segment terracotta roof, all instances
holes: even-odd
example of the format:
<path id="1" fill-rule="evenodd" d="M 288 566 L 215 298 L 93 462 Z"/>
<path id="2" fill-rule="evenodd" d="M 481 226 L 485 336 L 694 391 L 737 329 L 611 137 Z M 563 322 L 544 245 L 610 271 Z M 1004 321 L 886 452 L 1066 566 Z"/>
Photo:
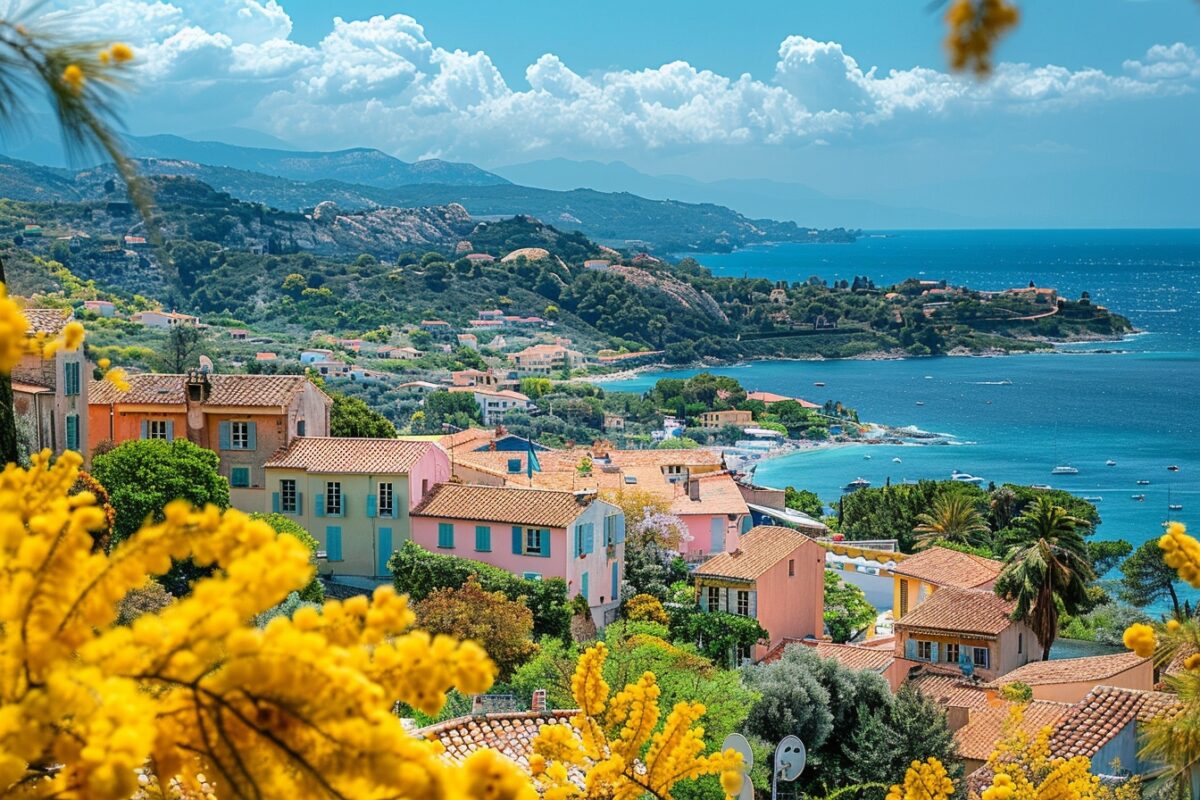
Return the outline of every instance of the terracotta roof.
<path id="1" fill-rule="evenodd" d="M 216 406 L 273 407 L 287 405 L 296 394 L 309 384 L 307 377 L 294 375 L 269 375 L 215 374 L 207 376 L 212 392 L 203 405 Z M 156 404 L 181 405 L 185 403 L 186 375 L 145 373 L 128 376 L 129 390 L 123 392 L 107 381 L 92 381 L 89 385 L 89 404 Z M 322 393 L 327 402 L 332 402 Z"/>
<path id="2" fill-rule="evenodd" d="M 35 394 L 50 393 L 54 392 L 53 388 L 38 384 L 13 380 L 11 386 L 14 392 L 18 392 L 24 394 Z"/>
<path id="3" fill-rule="evenodd" d="M 907 679 L 906 683 L 912 686 L 939 705 L 983 709 L 1001 704 L 995 691 L 986 689 L 981 683 L 967 679 L 959 672 L 922 666 Z"/>
<path id="4" fill-rule="evenodd" d="M 460 519 L 563 528 L 571 524 L 583 511 L 587 503 L 595 498 L 589 495 L 577 495 L 571 492 L 464 484 L 445 483 L 437 485 L 409 515 L 414 516 Z"/>
<path id="5" fill-rule="evenodd" d="M 805 408 L 814 409 L 820 409 L 821 405 L 799 398 L 795 398 L 771 392 L 763 391 L 754 391 L 747 394 L 747 400 L 757 400 L 769 405 L 775 403 L 789 400 L 793 400 Z"/>
<path id="6" fill-rule="evenodd" d="M 813 540 L 794 529 L 772 526 L 757 526 L 742 536 L 738 550 L 716 555 L 701 564 L 694 574 L 698 576 L 753 580 L 766 573 L 769 569 L 792 553 L 798 547 Z"/>
<path id="7" fill-rule="evenodd" d="M 525 712 L 495 713 L 453 719 L 414 731 L 415 736 L 440 743 L 444 749 L 441 757 L 451 763 L 460 763 L 477 750 L 484 748 L 495 749 L 528 772 L 533 740 L 543 724 L 568 724 L 575 711 L 553 711 L 549 712 Z"/>
<path id="8" fill-rule="evenodd" d="M 408 441 L 397 439 L 333 437 L 298 437 L 286 448 L 275 453 L 265 464 L 265 468 L 297 469 L 315 473 L 364 474 L 405 474 L 436 445 L 430 442 Z"/>
<path id="9" fill-rule="evenodd" d="M 61 332 L 66 325 L 72 318 L 72 313 L 70 309 L 45 308 L 27 308 L 21 310 L 29 323 L 29 333 L 45 333 L 51 335 L 55 335 Z"/>
<path id="10" fill-rule="evenodd" d="M 992 682 L 995 687 L 1018 681 L 1030 685 L 1082 682 L 1087 681 L 1097 684 L 1105 680 L 1149 661 L 1131 652 L 1127 651 L 1113 654 L 1057 660 L 1031 662 L 1008 673 Z"/>
<path id="11" fill-rule="evenodd" d="M 934 585 L 962 588 L 976 588 L 994 581 L 1004 566 L 1001 562 L 990 559 L 937 546 L 932 546 L 908 557 L 892 571 L 896 574 L 916 578 Z"/>
<path id="12" fill-rule="evenodd" d="M 968 723 L 954 733 L 958 745 L 959 753 L 963 758 L 981 761 L 986 760 L 995 748 L 996 744 L 1005 737 L 1005 727 L 1012 712 L 1012 704 L 1004 703 L 995 707 L 986 707 L 971 710 Z M 1037 700 L 1025 704 L 1020 728 L 1032 736 L 1046 727 L 1052 727 L 1072 710 L 1072 704 Z"/>
<path id="13" fill-rule="evenodd" d="M 440 441 L 441 446 L 448 451 L 453 451 L 463 447 L 477 446 L 486 441 L 491 441 L 495 431 L 489 429 L 467 428 L 462 430 L 442 437 Z"/>
<path id="14" fill-rule="evenodd" d="M 894 623 L 896 628 L 915 629 L 995 636 L 1014 624 L 1010 617 L 1015 607 L 1014 603 L 1004 600 L 989 590 L 962 589 L 945 587 L 936 591 L 926 600 Z"/>
<path id="15" fill-rule="evenodd" d="M 883 650 L 847 644 L 838 644 L 830 642 L 818 642 L 813 646 L 819 656 L 835 660 L 847 668 L 857 670 L 869 670 L 875 672 L 883 672 L 896 660 L 893 652 L 889 650 Z"/>
<path id="16" fill-rule="evenodd" d="M 723 463 L 723 456 L 719 451 L 704 449 L 655 449 L 651 450 L 609 450 L 607 453 L 609 462 L 618 466 L 643 466 L 647 465 L 660 466 L 707 466 L 720 467 Z"/>
<path id="17" fill-rule="evenodd" d="M 1060 723 L 1050 740 L 1051 755 L 1067 758 L 1077 756 L 1092 757 L 1132 721 L 1145 722 L 1179 708 L 1179 699 L 1177 695 L 1151 691 L 1140 691 L 1100 685 L 1091 691 Z"/>
<path id="18" fill-rule="evenodd" d="M 687 483 L 667 484 L 680 492 L 672 499 L 671 512 L 677 515 L 702 514 L 746 514 L 750 512 L 736 483 L 728 473 L 720 472 L 693 476 L 691 480 L 697 482 L 699 487 L 699 500 L 691 500 Z"/>

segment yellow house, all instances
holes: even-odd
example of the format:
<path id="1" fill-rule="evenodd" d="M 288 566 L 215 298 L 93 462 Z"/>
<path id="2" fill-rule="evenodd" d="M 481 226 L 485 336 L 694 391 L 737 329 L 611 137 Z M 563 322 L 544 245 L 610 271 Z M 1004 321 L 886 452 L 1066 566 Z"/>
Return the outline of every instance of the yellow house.
<path id="1" fill-rule="evenodd" d="M 698 418 L 700 426 L 707 429 L 714 429 L 726 426 L 748 425 L 752 423 L 752 412 L 738 409 L 729 409 L 725 410 L 711 411 L 701 413 Z"/>
<path id="2" fill-rule="evenodd" d="M 893 618 L 899 620 L 923 603 L 939 589 L 945 587 L 965 589 L 991 589 L 1003 566 L 1002 562 L 937 546 L 932 546 L 897 562 L 893 568 Z"/>
<path id="3" fill-rule="evenodd" d="M 354 576 L 388 576 L 387 562 L 394 550 L 411 537 L 410 512 L 434 486 L 450 479 L 448 455 L 433 442 L 361 438 L 299 437 L 265 463 L 268 511 L 285 514 L 307 529 L 319 542 L 322 571 Z"/>

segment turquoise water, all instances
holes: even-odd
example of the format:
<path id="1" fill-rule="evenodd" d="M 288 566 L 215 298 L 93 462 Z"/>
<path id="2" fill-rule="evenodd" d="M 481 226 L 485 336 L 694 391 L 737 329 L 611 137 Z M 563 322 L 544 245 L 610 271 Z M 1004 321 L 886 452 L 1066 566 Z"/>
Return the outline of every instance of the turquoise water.
<path id="1" fill-rule="evenodd" d="M 991 290 L 1026 285 L 1031 280 L 1074 297 L 1086 289 L 1095 301 L 1129 317 L 1143 333 L 1119 343 L 1072 345 L 1057 353 L 988 358 L 932 358 L 892 361 L 763 362 L 711 370 L 737 378 L 745 387 L 801 396 L 813 401 L 840 400 L 858 410 L 862 419 L 953 434 L 955 446 L 853 446 L 774 459 L 759 465 L 755 482 L 767 485 L 793 485 L 814 490 L 827 502 L 835 502 L 844 484 L 860 476 L 879 486 L 887 480 L 946 478 L 957 468 L 995 482 L 1044 483 L 1082 495 L 1103 497 L 1097 505 L 1103 520 L 1096 535 L 1139 543 L 1160 534 L 1169 502 L 1184 507 L 1170 516 L 1200 529 L 1200 312 L 1200 230 L 1182 231 L 1003 231 L 903 232 L 846 245 L 788 245 L 697 257 L 716 273 L 800 281 L 814 274 L 829 280 L 868 275 L 879 285 L 918 276 Z M 660 377 L 693 374 L 695 370 L 650 374 L 606 388 L 642 392 Z M 1064 462 L 1079 468 L 1078 476 L 1051 476 L 1050 468 Z M 1130 498 L 1144 493 L 1143 503 Z"/>

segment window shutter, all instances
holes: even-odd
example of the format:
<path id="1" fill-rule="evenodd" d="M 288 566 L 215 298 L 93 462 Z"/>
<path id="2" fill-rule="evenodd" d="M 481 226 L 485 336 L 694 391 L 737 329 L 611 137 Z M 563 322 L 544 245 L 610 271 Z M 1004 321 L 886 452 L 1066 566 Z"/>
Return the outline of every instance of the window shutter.
<path id="1" fill-rule="evenodd" d="M 513 554 L 519 555 L 523 553 L 522 528 L 518 526 L 513 526 L 512 531 L 512 548 Z"/>
<path id="2" fill-rule="evenodd" d="M 752 618 L 757 618 L 757 590 L 754 590 L 749 591 L 748 616 Z"/>
<path id="3" fill-rule="evenodd" d="M 142 420 L 140 424 L 140 438 L 144 440 L 148 438 L 148 421 Z"/>
<path id="4" fill-rule="evenodd" d="M 303 494 L 297 490 L 296 495 L 296 508 L 295 513 L 298 515 L 304 515 L 303 506 L 304 501 L 303 498 Z"/>
<path id="5" fill-rule="evenodd" d="M 65 420 L 66 448 L 70 450 L 79 450 L 78 435 L 78 417 L 75 415 L 66 415 Z"/>
<path id="6" fill-rule="evenodd" d="M 541 556 L 547 558 L 551 557 L 551 532 L 547 529 L 541 529 Z"/>
<path id="7" fill-rule="evenodd" d="M 490 535 L 491 537 L 491 528 L 488 526 L 476 526 L 476 535 L 475 550 L 481 552 L 490 552 L 491 548 Z"/>
<path id="8" fill-rule="evenodd" d="M 931 645 L 931 650 L 930 659 L 931 663 L 937 663 L 939 659 L 939 646 L 937 642 L 933 642 Z"/>
<path id="9" fill-rule="evenodd" d="M 366 501 L 366 514 L 368 518 L 374 518 L 377 514 L 377 497 L 373 494 L 368 494 Z"/>
<path id="10" fill-rule="evenodd" d="M 280 497 L 280 492 L 273 492 L 271 497 L 272 509 L 272 513 L 280 513 L 281 508 Z"/>
<path id="11" fill-rule="evenodd" d="M 581 589 L 580 593 L 586 601 L 590 604 L 589 583 L 589 575 L 587 572 L 583 572 L 581 576 Z"/>
<path id="12" fill-rule="evenodd" d="M 389 574 L 388 567 L 388 563 L 394 550 L 392 539 L 392 529 L 389 527 L 381 527 L 379 530 L 379 542 L 377 571 L 377 575 L 384 576 Z"/>
<path id="13" fill-rule="evenodd" d="M 257 449 L 256 444 L 256 422 L 248 422 L 247 424 L 248 440 L 247 449 L 252 451 Z"/>
<path id="14" fill-rule="evenodd" d="M 611 600 L 616 601 L 619 596 L 619 575 L 620 563 L 613 561 L 611 568 Z"/>
<path id="15" fill-rule="evenodd" d="M 614 542 L 618 544 L 625 542 L 625 530 L 624 519 L 618 515 L 612 515 L 611 518 L 613 520 L 614 532 Z"/>
<path id="16" fill-rule="evenodd" d="M 227 421 L 223 421 L 219 423 L 219 450 L 229 450 L 231 441 L 230 428 L 230 423 Z"/>
<path id="17" fill-rule="evenodd" d="M 166 437 L 168 442 L 172 442 L 174 438 L 173 428 L 174 424 L 173 420 L 167 420 L 166 423 Z"/>
<path id="18" fill-rule="evenodd" d="M 318 493 L 315 497 L 314 504 L 315 516 L 320 517 L 325 517 L 325 497 L 323 493 Z"/>
<path id="19" fill-rule="evenodd" d="M 577 524 L 572 530 L 572 535 L 571 548 L 572 558 L 578 558 L 581 554 L 583 533 L 583 528 L 582 524 Z"/>
<path id="20" fill-rule="evenodd" d="M 912 660 L 916 660 L 916 641 L 912 639 L 908 639 L 905 643 L 905 658 Z"/>
<path id="21" fill-rule="evenodd" d="M 342 530 L 340 526 L 327 526 L 326 531 L 326 543 L 327 559 L 331 561 L 338 561 L 342 560 Z"/>
<path id="22" fill-rule="evenodd" d="M 705 611 L 709 610 L 708 605 L 708 594 L 706 586 L 702 585 L 698 587 L 699 599 L 699 607 Z"/>
<path id="23" fill-rule="evenodd" d="M 726 588 L 719 588 L 719 610 L 725 612 L 729 612 L 728 589 Z"/>
<path id="24" fill-rule="evenodd" d="M 585 554 L 591 554 L 594 550 L 594 523 L 588 523 L 585 525 L 584 532 L 584 545 L 583 549 Z"/>

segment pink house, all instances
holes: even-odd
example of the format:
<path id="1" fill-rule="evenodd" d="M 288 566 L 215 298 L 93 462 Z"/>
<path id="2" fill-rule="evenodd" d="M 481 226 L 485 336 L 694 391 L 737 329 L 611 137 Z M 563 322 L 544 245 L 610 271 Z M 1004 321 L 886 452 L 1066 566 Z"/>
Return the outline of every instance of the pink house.
<path id="1" fill-rule="evenodd" d="M 699 607 L 706 611 L 718 611 L 756 618 L 769 636 L 755 647 L 732 654 L 734 663 L 760 660 L 782 641 L 821 637 L 823 631 L 825 550 L 816 541 L 793 529 L 773 526 L 757 526 L 742 536 L 739 547 L 731 552 L 720 553 L 701 564 L 694 573 Z"/>
<path id="2" fill-rule="evenodd" d="M 487 563 L 532 580 L 558 576 L 567 582 L 569 596 L 584 595 L 599 626 L 605 624 L 605 613 L 617 608 L 624 567 L 624 517 L 619 507 L 597 499 L 594 493 L 452 483 L 439 484 L 411 513 L 413 541 L 428 550 Z"/>

